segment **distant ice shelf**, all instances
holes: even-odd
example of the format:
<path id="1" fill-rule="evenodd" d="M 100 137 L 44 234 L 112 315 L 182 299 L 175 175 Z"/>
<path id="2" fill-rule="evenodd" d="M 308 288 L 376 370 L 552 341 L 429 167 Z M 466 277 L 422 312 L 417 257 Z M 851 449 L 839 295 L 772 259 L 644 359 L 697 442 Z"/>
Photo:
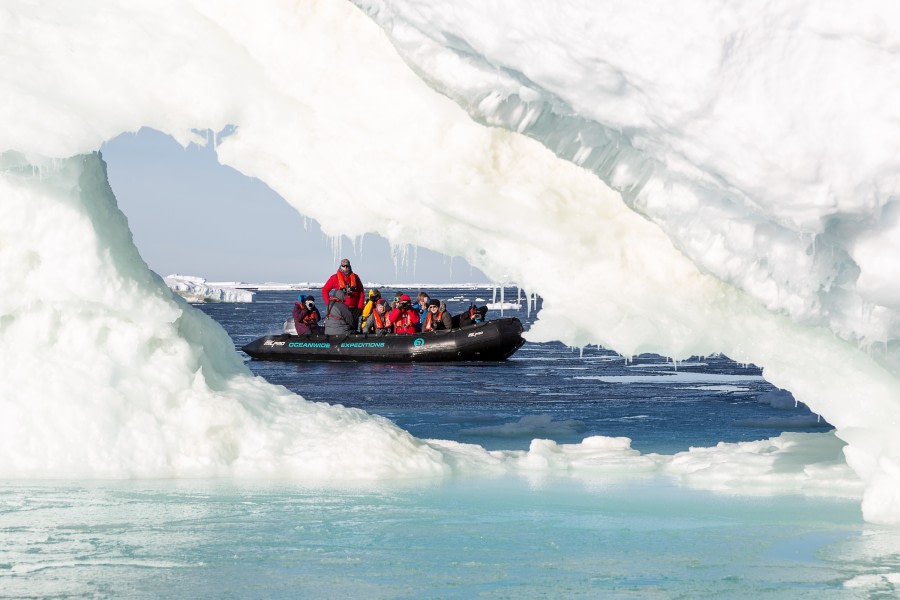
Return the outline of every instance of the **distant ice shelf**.
<path id="1" fill-rule="evenodd" d="M 189 302 L 195 303 L 206 302 L 224 302 L 247 303 L 253 302 L 255 292 L 243 288 L 244 283 L 238 282 L 208 282 L 203 277 L 173 274 L 164 278 L 166 284 L 169 288 Z"/>
<path id="2" fill-rule="evenodd" d="M 164 277 L 167 286 L 191 303 L 210 302 L 253 302 L 254 294 L 259 291 L 308 291 L 321 289 L 325 282 L 253 282 L 229 281 L 211 282 L 200 276 L 174 274 Z M 402 283 L 389 284 L 373 282 L 365 282 L 364 289 L 398 290 L 418 290 L 451 288 L 458 289 L 492 289 L 491 284 L 462 284 Z M 493 309 L 519 309 L 521 304 L 505 302 L 487 305 Z"/>

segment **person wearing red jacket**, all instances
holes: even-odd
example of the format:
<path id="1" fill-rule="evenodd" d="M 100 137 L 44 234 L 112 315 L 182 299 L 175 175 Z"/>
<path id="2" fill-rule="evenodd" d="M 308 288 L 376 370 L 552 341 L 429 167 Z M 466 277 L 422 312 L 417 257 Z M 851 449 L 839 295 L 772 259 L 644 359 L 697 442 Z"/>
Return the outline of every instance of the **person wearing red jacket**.
<path id="1" fill-rule="evenodd" d="M 393 309 L 390 315 L 390 321 L 393 325 L 394 333 L 399 334 L 412 334 L 416 333 L 416 326 L 419 322 L 419 315 L 417 311 L 412 308 L 410 298 L 406 293 L 400 296 L 397 307 Z"/>
<path id="2" fill-rule="evenodd" d="M 336 273 L 330 277 L 322 289 L 322 294 L 326 307 L 329 300 L 329 295 L 332 289 L 339 289 L 345 292 L 344 304 L 349 308 L 355 320 L 358 321 L 365 303 L 364 289 L 361 280 L 357 274 L 353 272 L 351 265 L 348 259 L 345 258 L 341 260 L 339 268 Z"/>

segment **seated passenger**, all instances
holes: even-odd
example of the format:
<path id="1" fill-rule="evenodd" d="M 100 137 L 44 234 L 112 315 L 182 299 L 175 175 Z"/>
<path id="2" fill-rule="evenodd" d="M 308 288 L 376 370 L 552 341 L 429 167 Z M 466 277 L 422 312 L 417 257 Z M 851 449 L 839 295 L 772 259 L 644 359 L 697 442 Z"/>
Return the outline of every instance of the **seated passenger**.
<path id="1" fill-rule="evenodd" d="M 427 310 L 422 328 L 422 332 L 427 332 L 443 330 L 448 330 L 452 328 L 452 320 L 443 303 L 435 299 L 428 302 Z"/>
<path id="2" fill-rule="evenodd" d="M 392 324 L 394 333 L 403 334 L 411 334 L 416 333 L 416 327 L 419 322 L 419 314 L 412 308 L 410 297 L 405 294 L 400 296 L 397 307 L 390 314 L 390 321 Z"/>
<path id="3" fill-rule="evenodd" d="M 470 305 L 469 310 L 459 315 L 459 327 L 469 327 L 485 321 L 485 315 L 488 310 L 486 306 L 478 307 L 476 308 L 474 305 Z"/>
<path id="4" fill-rule="evenodd" d="M 425 319 L 430 299 L 428 294 L 424 291 L 420 291 L 417 296 L 417 301 L 411 306 L 419 315 L 420 321 L 415 330 L 420 332 Z"/>
<path id="5" fill-rule="evenodd" d="M 486 320 L 486 313 L 488 310 L 487 306 L 482 306 L 475 309 L 474 313 L 472 316 L 472 320 L 476 323 L 484 323 Z"/>
<path id="6" fill-rule="evenodd" d="M 365 323 L 371 314 L 377 302 L 382 297 L 379 290 L 372 288 L 368 294 L 368 299 L 362 311 L 361 322 Z"/>
<path id="7" fill-rule="evenodd" d="M 374 332 L 377 336 L 382 336 L 392 332 L 391 325 L 390 316 L 387 310 L 387 301 L 383 298 L 379 298 L 375 304 L 375 308 L 363 325 L 362 329 L 363 333 L 370 333 Z"/>
<path id="8" fill-rule="evenodd" d="M 355 331 L 356 327 L 356 321 L 350 309 L 345 305 L 345 292 L 340 289 L 332 289 L 329 293 L 329 302 L 324 320 L 324 333 L 329 336 L 346 335 Z"/>
<path id="9" fill-rule="evenodd" d="M 411 307 L 416 310 L 420 315 L 424 315 L 430 300 L 429 296 L 425 291 L 420 291 L 417 296 L 417 300 L 415 304 Z"/>
<path id="10" fill-rule="evenodd" d="M 394 296 L 390 306 L 391 310 L 396 309 L 399 304 L 401 296 L 404 295 L 403 292 L 397 291 Z"/>
<path id="11" fill-rule="evenodd" d="M 319 312 L 315 305 L 313 296 L 307 296 L 299 295 L 292 312 L 295 327 L 297 334 L 303 336 L 313 334 L 320 334 L 322 330 L 318 323 L 321 317 Z"/>

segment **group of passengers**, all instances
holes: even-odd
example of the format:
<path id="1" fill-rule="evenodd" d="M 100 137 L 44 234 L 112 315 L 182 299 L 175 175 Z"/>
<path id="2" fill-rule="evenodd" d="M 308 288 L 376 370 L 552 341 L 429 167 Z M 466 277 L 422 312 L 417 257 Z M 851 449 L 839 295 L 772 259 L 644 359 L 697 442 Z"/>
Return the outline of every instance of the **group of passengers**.
<path id="1" fill-rule="evenodd" d="M 401 292 L 397 293 L 390 303 L 383 297 L 378 289 L 371 289 L 366 300 L 362 283 L 358 275 L 354 272 L 348 259 L 342 259 L 337 272 L 329 278 L 322 289 L 322 297 L 326 307 L 324 318 L 320 313 L 312 296 L 299 296 L 293 308 L 293 319 L 298 335 L 320 334 L 331 335 L 345 335 L 351 333 L 364 333 L 379 336 L 391 333 L 408 334 L 446 330 L 456 327 L 466 327 L 483 321 L 487 308 L 483 306 L 479 308 L 472 307 L 467 311 L 456 317 L 451 316 L 444 302 L 430 298 L 426 292 L 419 292 L 416 303 L 412 303 L 410 296 Z"/>

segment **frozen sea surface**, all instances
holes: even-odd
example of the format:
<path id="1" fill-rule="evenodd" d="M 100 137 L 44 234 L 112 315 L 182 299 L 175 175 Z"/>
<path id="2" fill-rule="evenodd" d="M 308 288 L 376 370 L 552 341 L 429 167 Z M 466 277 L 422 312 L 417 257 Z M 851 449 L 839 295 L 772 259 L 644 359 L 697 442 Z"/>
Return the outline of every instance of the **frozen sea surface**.
<path id="1" fill-rule="evenodd" d="M 473 479 L 428 485 L 396 485 L 351 489 L 317 489 L 286 482 L 154 481 L 4 484 L 0 493 L 0 597 L 219 598 L 700 598 L 704 597 L 845 598 L 891 588 L 883 577 L 852 590 L 844 585 L 896 567 L 879 556 L 879 546 L 896 542 L 894 531 L 863 531 L 855 504 L 790 497 L 758 499 L 719 497 L 674 487 L 661 481 L 627 482 L 562 479 Z"/>

